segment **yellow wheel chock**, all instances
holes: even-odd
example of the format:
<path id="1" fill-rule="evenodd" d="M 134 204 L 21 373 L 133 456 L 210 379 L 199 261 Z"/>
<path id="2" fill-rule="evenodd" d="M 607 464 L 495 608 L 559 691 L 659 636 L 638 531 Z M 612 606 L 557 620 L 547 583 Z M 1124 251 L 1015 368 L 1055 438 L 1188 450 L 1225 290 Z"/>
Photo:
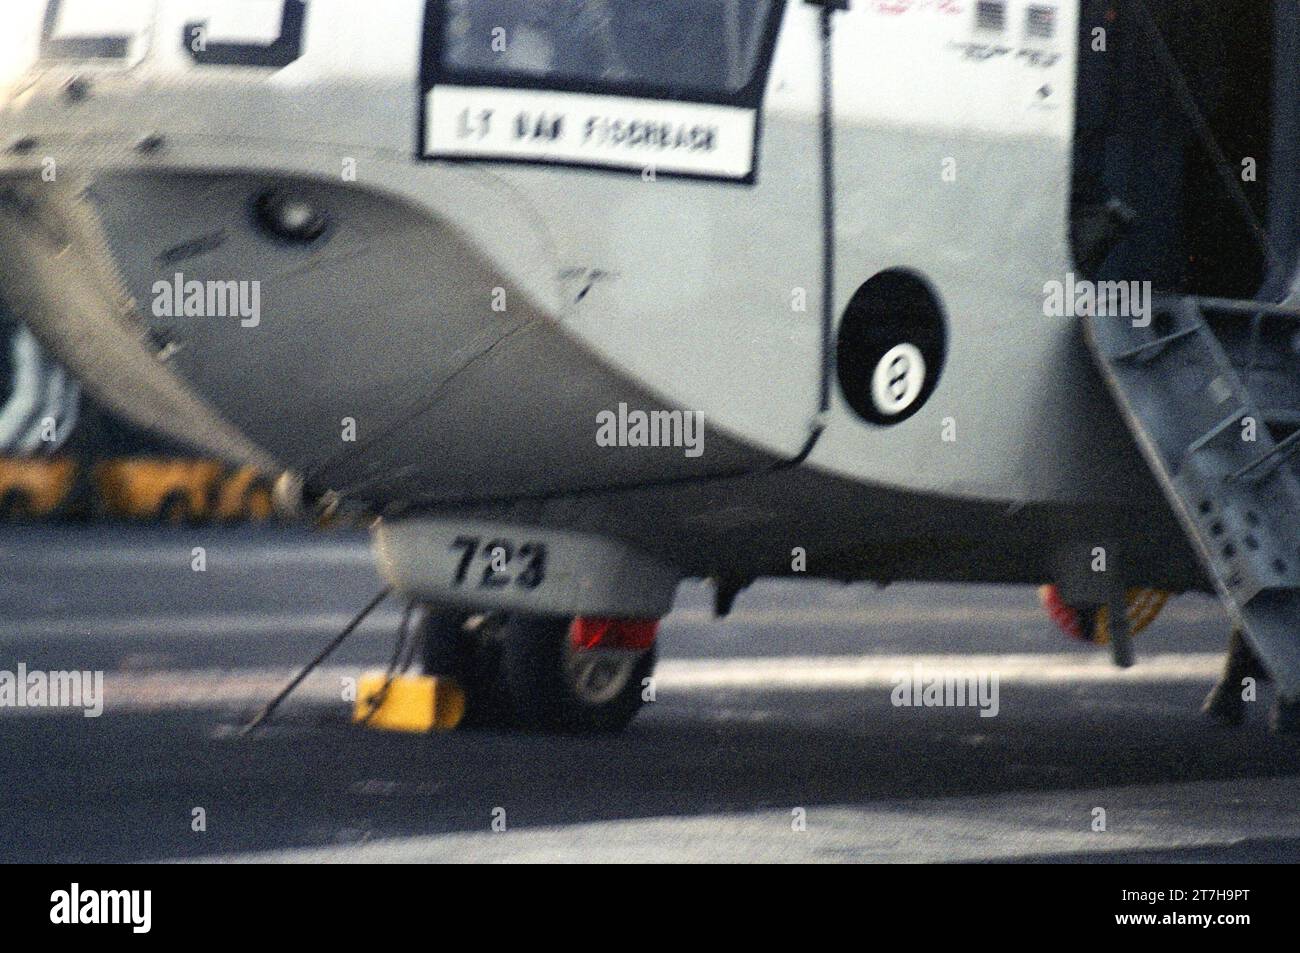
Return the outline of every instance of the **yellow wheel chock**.
<path id="1" fill-rule="evenodd" d="M 385 730 L 412 732 L 447 731 L 455 728 L 463 718 L 466 706 L 465 692 L 453 678 L 419 674 L 400 674 L 389 678 L 385 672 L 368 672 L 359 679 L 353 717 L 354 723 Z"/>

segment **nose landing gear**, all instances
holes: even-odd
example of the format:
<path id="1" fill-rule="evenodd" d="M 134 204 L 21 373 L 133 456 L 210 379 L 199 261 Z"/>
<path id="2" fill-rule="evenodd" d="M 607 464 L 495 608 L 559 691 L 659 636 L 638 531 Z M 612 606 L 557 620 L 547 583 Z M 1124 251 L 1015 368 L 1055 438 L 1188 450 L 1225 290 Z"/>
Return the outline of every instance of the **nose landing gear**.
<path id="1" fill-rule="evenodd" d="M 657 620 L 607 619 L 497 612 L 479 616 L 424 603 L 416 624 L 425 674 L 451 677 L 464 687 L 468 698 L 465 722 L 467 726 L 598 733 L 622 731 L 652 694 L 650 683 L 656 659 Z"/>

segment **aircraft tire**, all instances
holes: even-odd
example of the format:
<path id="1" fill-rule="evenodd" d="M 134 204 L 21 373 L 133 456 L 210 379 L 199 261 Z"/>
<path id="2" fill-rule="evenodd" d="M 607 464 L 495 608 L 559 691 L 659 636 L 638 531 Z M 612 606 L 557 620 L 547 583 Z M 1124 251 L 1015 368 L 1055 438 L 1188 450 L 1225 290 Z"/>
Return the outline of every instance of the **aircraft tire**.
<path id="1" fill-rule="evenodd" d="M 513 615 L 502 624 L 501 667 L 508 702 L 520 727 L 581 733 L 613 733 L 623 730 L 642 707 L 643 681 L 653 673 L 656 656 L 654 648 L 632 654 L 574 650 L 568 637 L 572 620 L 566 617 Z"/>
<path id="2" fill-rule="evenodd" d="M 502 617 L 497 615 L 475 615 L 462 610 L 427 603 L 419 606 L 415 624 L 417 637 L 420 641 L 421 666 L 424 674 L 453 677 L 467 694 L 467 707 L 459 727 L 492 729 L 511 728 L 515 723 L 513 711 L 506 694 L 501 665 L 501 649 L 500 632 Z"/>

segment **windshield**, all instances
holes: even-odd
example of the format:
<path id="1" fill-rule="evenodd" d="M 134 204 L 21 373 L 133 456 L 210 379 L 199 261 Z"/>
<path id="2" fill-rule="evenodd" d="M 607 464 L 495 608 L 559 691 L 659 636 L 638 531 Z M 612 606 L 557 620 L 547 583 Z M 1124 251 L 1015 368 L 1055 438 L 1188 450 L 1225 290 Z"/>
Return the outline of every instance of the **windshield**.
<path id="1" fill-rule="evenodd" d="M 547 86 L 635 91 L 641 89 L 677 90 L 710 95 L 736 94 L 751 84 L 766 43 L 770 15 L 781 0 L 502 0 L 446 0 L 442 32 L 442 60 L 445 71 L 499 78 L 504 86 L 514 79 L 546 80 Z"/>

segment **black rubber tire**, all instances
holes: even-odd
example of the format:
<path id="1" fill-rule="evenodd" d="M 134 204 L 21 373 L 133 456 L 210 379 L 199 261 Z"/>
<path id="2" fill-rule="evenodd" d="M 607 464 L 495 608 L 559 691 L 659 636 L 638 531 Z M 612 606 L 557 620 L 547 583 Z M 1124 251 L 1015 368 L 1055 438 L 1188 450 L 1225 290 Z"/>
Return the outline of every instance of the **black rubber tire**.
<path id="1" fill-rule="evenodd" d="M 498 618 L 477 616 L 463 610 L 425 603 L 418 607 L 414 623 L 422 670 L 426 674 L 452 676 L 466 693 L 466 710 L 459 727 L 468 728 L 510 728 L 516 723 L 507 697 L 502 673 Z"/>
<path id="2" fill-rule="evenodd" d="M 566 617 L 513 615 L 503 623 L 500 662 L 509 704 L 520 727 L 584 733 L 610 733 L 622 731 L 642 707 L 643 680 L 652 676 L 657 652 L 653 647 L 643 653 L 616 694 L 604 703 L 592 704 L 575 693 L 566 665 L 569 654 L 569 630 L 572 619 Z"/>

